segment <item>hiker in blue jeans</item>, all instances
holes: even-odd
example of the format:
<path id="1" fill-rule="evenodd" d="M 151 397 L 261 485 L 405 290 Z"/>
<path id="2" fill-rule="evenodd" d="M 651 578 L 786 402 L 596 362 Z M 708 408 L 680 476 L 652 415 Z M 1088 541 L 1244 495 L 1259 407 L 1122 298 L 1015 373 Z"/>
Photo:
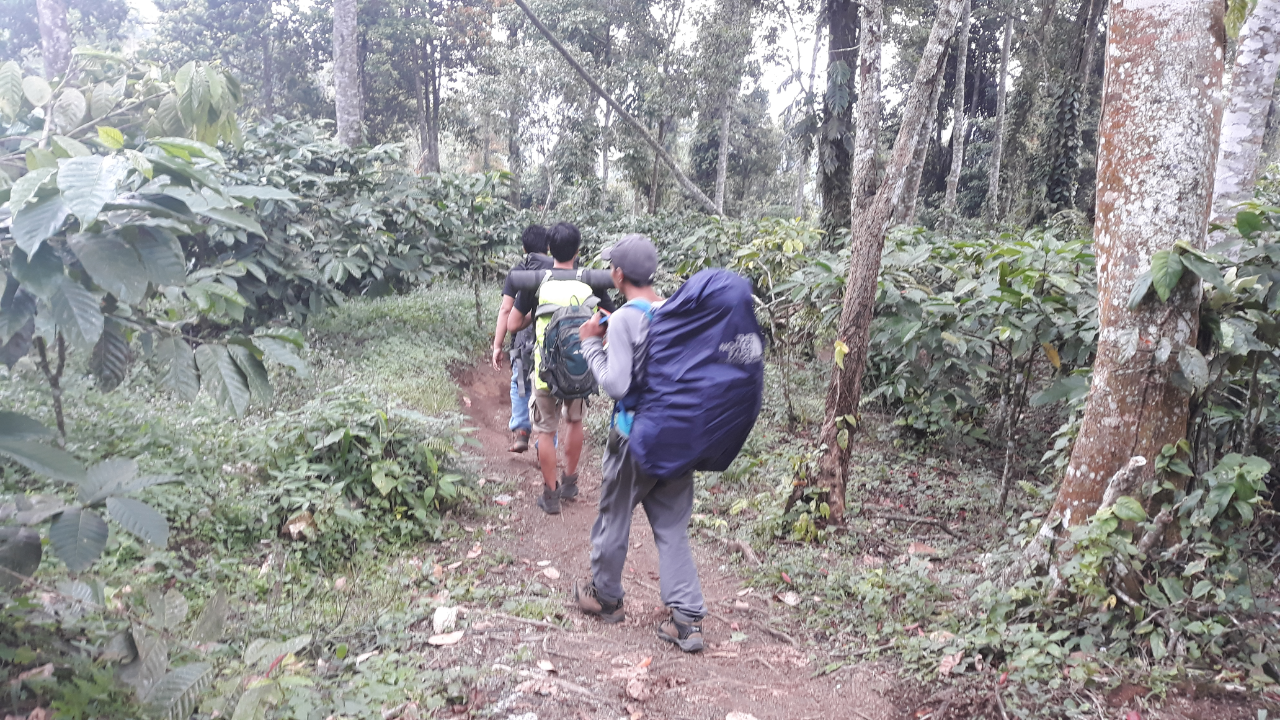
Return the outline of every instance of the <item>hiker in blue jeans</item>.
<path id="1" fill-rule="evenodd" d="M 513 441 L 509 452 L 522 453 L 528 450 L 531 427 L 529 406 L 532 393 L 531 374 L 533 363 L 533 327 L 514 333 L 510 356 L 512 369 L 510 387 L 511 417 L 508 428 L 513 434 Z M 508 317 L 514 307 L 522 314 L 527 313 L 536 301 L 535 293 L 514 290 L 509 275 L 504 286 L 493 339 L 491 365 L 494 370 L 499 370 L 503 355 L 503 345 L 508 332 Z M 544 270 L 552 267 L 553 261 L 548 255 L 549 233 L 545 227 L 531 224 L 522 233 L 521 242 L 526 255 L 521 261 L 511 268 L 512 271 Z"/>
<path id="2" fill-rule="evenodd" d="M 573 596 L 580 610 L 611 624 L 624 620 L 622 579 L 633 512 L 637 503 L 644 506 L 658 549 L 662 603 L 671 609 L 670 619 L 657 627 L 659 638 L 692 653 L 704 648 L 700 622 L 708 614 L 688 537 L 694 491 L 692 469 L 671 479 L 658 479 L 647 474 L 630 451 L 629 438 L 632 416 L 624 402 L 644 372 L 649 324 L 653 310 L 663 302 L 652 287 L 658 264 L 657 250 L 645 236 L 634 234 L 625 236 L 601 255 L 610 265 L 614 284 L 628 302 L 607 318 L 609 346 L 603 346 L 606 315 L 600 312 L 581 326 L 582 352 L 603 391 L 617 402 L 610 424 L 609 439 L 603 460 L 601 494 L 598 516 L 592 530 L 591 581 L 582 587 L 575 583 Z"/>

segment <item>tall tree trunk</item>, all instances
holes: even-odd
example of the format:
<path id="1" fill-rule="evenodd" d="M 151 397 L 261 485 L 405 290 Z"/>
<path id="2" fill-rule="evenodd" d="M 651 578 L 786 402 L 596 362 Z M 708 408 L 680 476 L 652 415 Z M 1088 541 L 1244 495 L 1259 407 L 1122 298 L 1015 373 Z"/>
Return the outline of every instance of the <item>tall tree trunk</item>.
<path id="1" fill-rule="evenodd" d="M 842 365 L 833 369 L 826 398 L 826 413 L 820 436 L 822 451 L 816 474 L 816 484 L 826 497 L 833 521 L 840 521 L 844 514 L 850 426 L 847 419 L 857 415 L 861 396 L 861 385 L 868 355 L 869 337 L 885 234 L 908 181 L 908 170 L 935 94 L 935 85 L 941 82 L 947 46 L 955 31 L 962 0 L 942 0 L 903 109 L 901 123 L 884 178 L 868 207 L 854 217 L 849 268 L 837 337 L 847 348 Z M 869 16 L 880 14 L 879 0 L 867 0 L 865 8 L 869 15 L 864 25 L 868 37 L 879 37 L 880 23 Z"/>
<path id="2" fill-rule="evenodd" d="M 521 100 L 524 96 L 520 88 L 512 88 L 508 113 L 508 168 L 511 173 L 509 200 L 517 209 L 522 207 L 522 178 L 524 167 L 520 131 L 520 121 L 523 111 Z M 514 57 L 518 50 L 519 40 L 517 27 L 513 24 L 509 31 L 508 50 Z M 517 71 L 523 74 L 523 68 Z"/>
<path id="3" fill-rule="evenodd" d="M 881 83 L 881 52 L 883 32 L 883 0 L 863 0 L 860 12 L 862 41 L 858 67 L 859 98 L 852 169 L 851 223 L 856 223 L 859 214 L 868 208 L 878 185 L 877 157 L 879 128 L 882 114 Z"/>
<path id="4" fill-rule="evenodd" d="M 268 26 L 268 31 L 262 35 L 262 52 L 261 105 L 264 117 L 269 118 L 275 115 L 274 94 L 274 51 L 275 27 Z"/>
<path id="5" fill-rule="evenodd" d="M 841 228 L 847 227 L 851 216 L 852 159 L 851 146 L 857 77 L 859 32 L 859 4 L 853 0 L 825 0 L 825 13 L 829 31 L 827 61 L 827 90 L 824 96 L 822 119 L 819 132 L 820 182 L 822 209 L 822 225 L 829 235 Z M 848 77 L 842 86 L 836 83 L 842 74 Z"/>
<path id="6" fill-rule="evenodd" d="M 65 0 L 37 0 L 36 4 L 38 24 L 41 37 L 41 50 L 43 61 L 45 78 L 50 80 L 67 71 L 71 60 L 72 42 L 71 34 L 67 18 L 67 5 Z"/>
<path id="7" fill-rule="evenodd" d="M 363 125 L 359 59 L 357 41 L 356 0 L 334 0 L 333 12 L 334 16 L 333 41 L 335 94 L 335 113 L 337 128 L 337 139 L 341 144 L 349 147 L 361 144 L 363 140 Z"/>
<path id="8" fill-rule="evenodd" d="M 648 211 L 650 215 L 656 214 L 661 201 L 661 188 L 662 178 L 660 174 L 661 162 L 660 156 L 655 151 L 654 162 L 651 177 Z M 667 117 L 659 120 L 657 142 L 661 145 L 665 143 L 667 126 L 670 121 Z"/>
<path id="9" fill-rule="evenodd" d="M 1090 394 L 1068 469 L 1040 537 L 1051 542 L 1055 532 L 1087 522 L 1099 507 L 1109 479 L 1137 455 L 1148 460 L 1143 472 L 1150 473 L 1162 447 L 1185 438 L 1189 397 L 1169 380 L 1184 347 L 1195 346 L 1201 282 L 1188 271 L 1166 304 L 1149 297 L 1132 311 L 1128 301 L 1138 276 L 1149 268 L 1152 254 L 1182 240 L 1204 244 L 1222 114 L 1221 89 L 1225 45 L 1222 3 L 1211 0 L 1177 0 L 1140 4 L 1115 0 L 1111 6 L 1099 147 L 1097 205 L 1094 244 L 1097 255 L 1100 321 L 1099 341 Z M 1027 554 L 1043 560 L 1050 548 L 1034 542 Z"/>
<path id="10" fill-rule="evenodd" d="M 967 63 L 971 15 L 971 2 L 966 0 L 961 12 L 960 27 L 956 45 L 956 64 L 952 119 L 951 144 L 951 164 L 946 181 L 946 192 L 943 205 L 944 223 L 949 229 L 953 221 L 957 206 L 958 184 L 963 165 L 968 124 L 965 103 L 965 86 L 967 78 Z"/>
<path id="11" fill-rule="evenodd" d="M 714 191 L 714 202 L 717 215 L 724 215 L 724 203 L 729 151 L 729 141 L 733 102 L 739 89 L 735 87 L 726 96 L 723 105 L 720 110 L 719 127 L 719 141 Z"/>
<path id="12" fill-rule="evenodd" d="M 1251 199 L 1260 167 L 1263 145 L 1280 59 L 1280 0 L 1261 0 L 1246 21 L 1239 36 L 1227 108 L 1223 117 L 1214 189 L 1213 210 L 1210 222 L 1226 226 L 1234 223 L 1235 205 Z M 1220 241 L 1226 237 L 1212 237 L 1211 242 Z"/>
<path id="13" fill-rule="evenodd" d="M 944 82 L 940 81 L 933 86 L 933 93 L 930 99 L 925 123 L 921 126 L 915 153 L 907 172 L 907 179 L 902 198 L 893 220 L 893 224 L 910 224 L 915 222 L 916 211 L 923 174 L 928 154 L 934 140 L 934 132 L 938 115 L 938 104 Z M 944 51 L 943 61 L 945 65 L 946 56 Z"/>
<path id="14" fill-rule="evenodd" d="M 601 174 L 602 186 L 607 194 L 610 168 L 610 158 L 612 122 L 613 109 L 606 104 L 606 110 L 602 134 L 601 164 L 602 168 Z"/>
<path id="15" fill-rule="evenodd" d="M 1000 218 L 999 195 L 1001 165 L 1004 145 L 1008 71 L 1013 27 L 1013 16 L 1011 11 L 1006 13 L 1003 35 L 1000 67 L 997 90 L 997 104 L 994 134 L 989 172 L 988 194 L 986 199 L 985 214 L 988 223 L 994 224 Z"/>
<path id="16" fill-rule="evenodd" d="M 425 113 L 422 138 L 423 148 L 421 173 L 440 173 L 439 136 L 440 87 L 439 56 L 435 45 L 429 41 L 424 43 L 420 55 L 420 66 L 422 70 L 422 82 L 424 86 L 424 95 Z"/>

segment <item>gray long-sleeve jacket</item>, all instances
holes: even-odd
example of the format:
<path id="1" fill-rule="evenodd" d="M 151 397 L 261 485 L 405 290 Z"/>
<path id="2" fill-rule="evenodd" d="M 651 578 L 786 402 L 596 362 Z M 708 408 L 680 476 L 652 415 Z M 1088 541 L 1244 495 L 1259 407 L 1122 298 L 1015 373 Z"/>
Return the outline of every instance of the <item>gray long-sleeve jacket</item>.
<path id="1" fill-rule="evenodd" d="M 605 348 L 601 338 L 588 338 L 582 344 L 582 352 L 602 390 L 614 400 L 621 400 L 629 392 L 637 368 L 643 361 L 649 325 L 649 316 L 636 306 L 623 306 L 610 316 L 608 324 L 609 345 Z"/>

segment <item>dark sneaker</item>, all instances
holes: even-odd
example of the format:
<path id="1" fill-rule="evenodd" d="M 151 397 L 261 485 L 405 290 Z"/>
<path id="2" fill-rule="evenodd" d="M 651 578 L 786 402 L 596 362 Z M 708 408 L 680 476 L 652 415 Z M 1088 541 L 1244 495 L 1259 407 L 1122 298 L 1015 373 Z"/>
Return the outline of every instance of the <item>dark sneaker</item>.
<path id="1" fill-rule="evenodd" d="M 561 512 L 560 494 L 558 489 L 554 490 L 547 488 L 544 484 L 542 496 L 537 501 L 538 507 L 548 514 L 555 515 Z"/>
<path id="2" fill-rule="evenodd" d="M 704 648 L 700 624 L 686 624 L 676 621 L 673 617 L 659 626 L 657 632 L 658 638 L 676 645 L 686 653 L 701 652 Z"/>
<path id="3" fill-rule="evenodd" d="M 574 602 L 583 613 L 597 617 L 607 624 L 614 624 L 622 622 L 625 618 L 622 600 L 615 603 L 608 603 L 599 598 L 593 585 L 587 582 L 585 589 L 580 588 L 579 584 L 575 581 L 574 588 Z"/>
<path id="4" fill-rule="evenodd" d="M 566 474 L 562 474 L 559 485 L 560 495 L 560 499 L 571 500 L 576 499 L 579 493 L 578 484 L 578 477 L 576 474 L 571 476 Z"/>
<path id="5" fill-rule="evenodd" d="M 509 447 L 509 452 L 518 453 L 523 453 L 527 451 L 529 447 L 529 439 L 530 435 L 529 431 L 521 430 L 516 430 L 514 434 L 513 444 Z"/>

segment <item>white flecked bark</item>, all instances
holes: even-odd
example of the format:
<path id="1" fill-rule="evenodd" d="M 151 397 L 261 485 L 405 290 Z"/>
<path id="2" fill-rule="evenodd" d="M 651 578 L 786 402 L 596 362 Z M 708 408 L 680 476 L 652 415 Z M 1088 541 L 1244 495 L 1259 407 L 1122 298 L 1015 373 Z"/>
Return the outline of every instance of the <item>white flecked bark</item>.
<path id="1" fill-rule="evenodd" d="M 965 84 L 967 77 L 967 62 L 971 16 L 971 3 L 966 0 L 962 13 L 956 47 L 956 76 L 953 103 L 953 121 L 951 141 L 952 153 L 951 165 L 946 181 L 946 190 L 943 206 L 945 221 L 949 225 L 951 221 L 950 214 L 954 212 L 957 204 L 958 186 L 963 163 L 967 130 L 967 116 L 965 112 Z"/>
<path id="2" fill-rule="evenodd" d="M 44 66 L 45 79 L 51 80 L 66 71 L 70 63 L 72 47 L 72 40 L 67 17 L 67 9 L 65 0 L 37 0 L 36 6 L 38 24 L 41 36 L 41 50 Z"/>
<path id="3" fill-rule="evenodd" d="M 878 175 L 876 162 L 879 128 L 882 112 L 881 85 L 881 53 L 883 30 L 883 11 L 882 0 L 863 0 L 861 11 L 861 39 L 858 63 L 858 103 L 852 169 L 852 212 L 855 223 L 858 215 L 867 209 L 876 191 Z"/>
<path id="4" fill-rule="evenodd" d="M 1225 46 L 1222 3 L 1215 0 L 1111 0 L 1102 114 L 1099 129 L 1097 204 L 1094 243 L 1097 261 L 1101 329 L 1091 391 L 1068 469 L 1045 525 L 1044 535 L 1087 522 L 1100 505 L 1107 481 L 1135 455 L 1148 459 L 1148 473 L 1162 448 L 1185 437 L 1189 398 L 1169 380 L 1183 348 L 1196 342 L 1200 284 L 1189 271 L 1165 304 L 1151 297 L 1131 311 L 1128 300 L 1138 277 L 1149 269 L 1151 255 L 1184 239 L 1202 245 L 1208 220 L 1222 111 L 1221 89 Z"/>
<path id="5" fill-rule="evenodd" d="M 357 41 L 357 0 L 334 0 L 333 11 L 333 50 L 335 93 L 335 114 L 337 129 L 337 140 L 348 147 L 362 144 L 363 138 L 362 108 Z"/>
<path id="6" fill-rule="evenodd" d="M 1259 171 L 1268 116 L 1280 61 L 1280 0 L 1260 0 L 1243 26 L 1238 40 L 1237 53 L 1232 71 L 1228 105 L 1223 117 L 1214 188 L 1212 223 L 1227 225 L 1233 224 L 1236 205 L 1251 198 Z"/>

